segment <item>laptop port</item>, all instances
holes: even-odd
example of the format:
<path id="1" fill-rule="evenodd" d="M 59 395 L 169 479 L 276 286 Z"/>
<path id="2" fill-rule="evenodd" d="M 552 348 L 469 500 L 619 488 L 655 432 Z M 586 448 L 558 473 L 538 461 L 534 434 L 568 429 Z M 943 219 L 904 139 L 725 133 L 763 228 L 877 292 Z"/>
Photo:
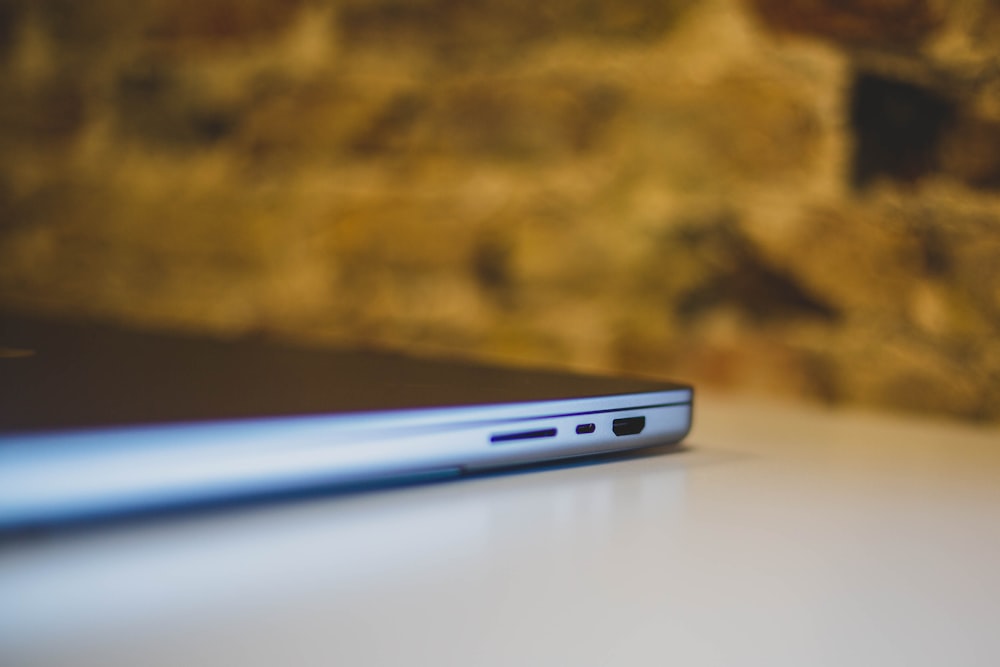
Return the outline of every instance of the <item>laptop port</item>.
<path id="1" fill-rule="evenodd" d="M 583 423 L 576 426 L 576 434 L 590 434 L 596 432 L 596 425 L 593 423 Z"/>
<path id="2" fill-rule="evenodd" d="M 496 443 L 534 439 L 555 437 L 557 434 L 557 428 L 548 428 L 529 431 L 514 432 L 497 434 L 492 435 L 490 439 L 492 443 Z"/>
<path id="3" fill-rule="evenodd" d="M 631 417 L 614 419 L 612 429 L 616 436 L 637 435 L 643 431 L 645 424 L 645 416 L 639 416 L 637 417 Z"/>

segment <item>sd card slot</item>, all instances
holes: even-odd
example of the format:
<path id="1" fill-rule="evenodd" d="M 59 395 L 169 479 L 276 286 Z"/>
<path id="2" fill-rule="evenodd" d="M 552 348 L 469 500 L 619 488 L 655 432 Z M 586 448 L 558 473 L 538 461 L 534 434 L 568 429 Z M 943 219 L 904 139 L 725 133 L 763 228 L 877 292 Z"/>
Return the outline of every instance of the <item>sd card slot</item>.
<path id="1" fill-rule="evenodd" d="M 547 428 L 528 431 L 501 433 L 492 435 L 490 439 L 491 443 L 499 443 L 532 439 L 551 438 L 557 435 L 557 428 Z"/>

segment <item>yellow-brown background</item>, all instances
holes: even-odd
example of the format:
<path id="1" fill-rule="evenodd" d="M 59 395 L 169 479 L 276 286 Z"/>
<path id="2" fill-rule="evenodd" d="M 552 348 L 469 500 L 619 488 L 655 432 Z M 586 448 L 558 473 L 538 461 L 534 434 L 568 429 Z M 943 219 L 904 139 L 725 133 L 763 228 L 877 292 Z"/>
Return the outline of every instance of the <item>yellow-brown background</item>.
<path id="1" fill-rule="evenodd" d="M 0 306 L 234 335 L 249 331 L 322 341 L 359 342 L 547 365 L 611 369 L 688 379 L 701 384 L 996 420 L 1000 410 L 1000 10 L 995 2 L 764 0 L 556 0 L 552 2 L 427 0 L 90 0 L 0 0 Z"/>

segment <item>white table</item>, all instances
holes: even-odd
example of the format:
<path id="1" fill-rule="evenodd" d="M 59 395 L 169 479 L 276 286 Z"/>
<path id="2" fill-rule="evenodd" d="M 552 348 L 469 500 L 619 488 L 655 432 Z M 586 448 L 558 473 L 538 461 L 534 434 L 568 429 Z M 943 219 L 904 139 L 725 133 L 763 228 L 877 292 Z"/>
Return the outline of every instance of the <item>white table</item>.
<path id="1" fill-rule="evenodd" d="M 328 497 L 177 517 L 0 544 L 0 665 L 303 665 L 1000 665 L 1000 429 L 699 395 L 697 424 L 686 449 L 588 465 L 485 477 L 350 496 Z"/>

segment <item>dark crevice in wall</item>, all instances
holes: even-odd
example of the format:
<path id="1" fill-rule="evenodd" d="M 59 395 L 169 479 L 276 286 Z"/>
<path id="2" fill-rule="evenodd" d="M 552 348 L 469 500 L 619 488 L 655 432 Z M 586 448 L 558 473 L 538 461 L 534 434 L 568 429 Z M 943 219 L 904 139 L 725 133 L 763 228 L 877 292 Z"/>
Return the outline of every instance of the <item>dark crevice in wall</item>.
<path id="1" fill-rule="evenodd" d="M 951 248 L 944 234 L 936 227 L 929 225 L 920 225 L 915 231 L 921 253 L 921 267 L 925 276 L 932 278 L 948 278 L 954 272 L 954 261 Z"/>
<path id="2" fill-rule="evenodd" d="M 910 46 L 923 42 L 942 22 L 941 10 L 928 0 L 895 0 L 879 2 L 852 0 L 799 0 L 792 2 L 785 0 L 747 0 L 764 24 L 775 30 L 800 35 L 809 35 L 848 45 L 869 44 L 888 44 Z"/>
<path id="3" fill-rule="evenodd" d="M 429 101 L 426 96 L 410 92 L 397 94 L 380 112 L 375 114 L 366 128 L 350 144 L 351 152 L 358 156 L 375 156 L 380 157 L 387 153 L 398 152 L 405 148 L 408 136 L 420 119 L 428 111 Z"/>
<path id="4" fill-rule="evenodd" d="M 748 321 L 761 325 L 797 320 L 809 320 L 837 323 L 841 318 L 840 311 L 800 282 L 797 277 L 770 262 L 732 220 L 724 219 L 711 225 L 697 229 L 682 230 L 676 240 L 686 247 L 684 251 L 706 262 L 706 278 L 680 296 L 674 306 L 674 313 L 682 322 L 693 322 L 710 313 L 722 309 L 733 309 Z"/>
<path id="5" fill-rule="evenodd" d="M 506 309 L 512 308 L 515 304 L 516 299 L 513 268 L 512 263 L 512 249 L 508 243 L 496 236 L 488 235 L 475 246 L 471 265 L 472 273 L 479 287 L 499 306 Z"/>
<path id="6" fill-rule="evenodd" d="M 152 60 L 136 62 L 119 74 L 116 84 L 114 100 L 119 131 L 125 137 L 174 151 L 215 144 L 235 132 L 239 121 L 239 111 L 214 102 L 203 91 L 186 84 L 168 62 Z"/>
<path id="7" fill-rule="evenodd" d="M 24 12 L 20 2 L 0 1 L 0 58 L 5 60 L 12 49 L 17 31 L 20 26 L 21 19 Z"/>
<path id="8" fill-rule="evenodd" d="M 940 165 L 939 155 L 942 137 L 956 117 L 956 107 L 952 101 L 933 91 L 908 83 L 861 71 L 856 77 L 850 95 L 850 125 L 854 141 L 854 155 L 850 177 L 853 187 L 861 189 L 882 178 L 910 184 L 938 170 Z"/>
<path id="9" fill-rule="evenodd" d="M 726 307 L 733 308 L 748 320 L 757 324 L 768 324 L 782 321 L 811 319 L 832 322 L 839 319 L 839 311 L 810 293 L 789 274 L 778 271 L 749 255 L 727 275 L 714 277 L 686 294 L 677 302 L 676 313 L 683 320 L 696 319 L 710 311 Z"/>
<path id="10" fill-rule="evenodd" d="M 1000 190 L 1000 121 L 979 116 L 972 106 L 933 89 L 871 73 L 859 72 L 850 91 L 849 121 L 855 149 L 850 176 L 851 185 L 860 190 L 881 179 L 910 186 L 929 176 L 942 176 L 979 190 Z"/>

